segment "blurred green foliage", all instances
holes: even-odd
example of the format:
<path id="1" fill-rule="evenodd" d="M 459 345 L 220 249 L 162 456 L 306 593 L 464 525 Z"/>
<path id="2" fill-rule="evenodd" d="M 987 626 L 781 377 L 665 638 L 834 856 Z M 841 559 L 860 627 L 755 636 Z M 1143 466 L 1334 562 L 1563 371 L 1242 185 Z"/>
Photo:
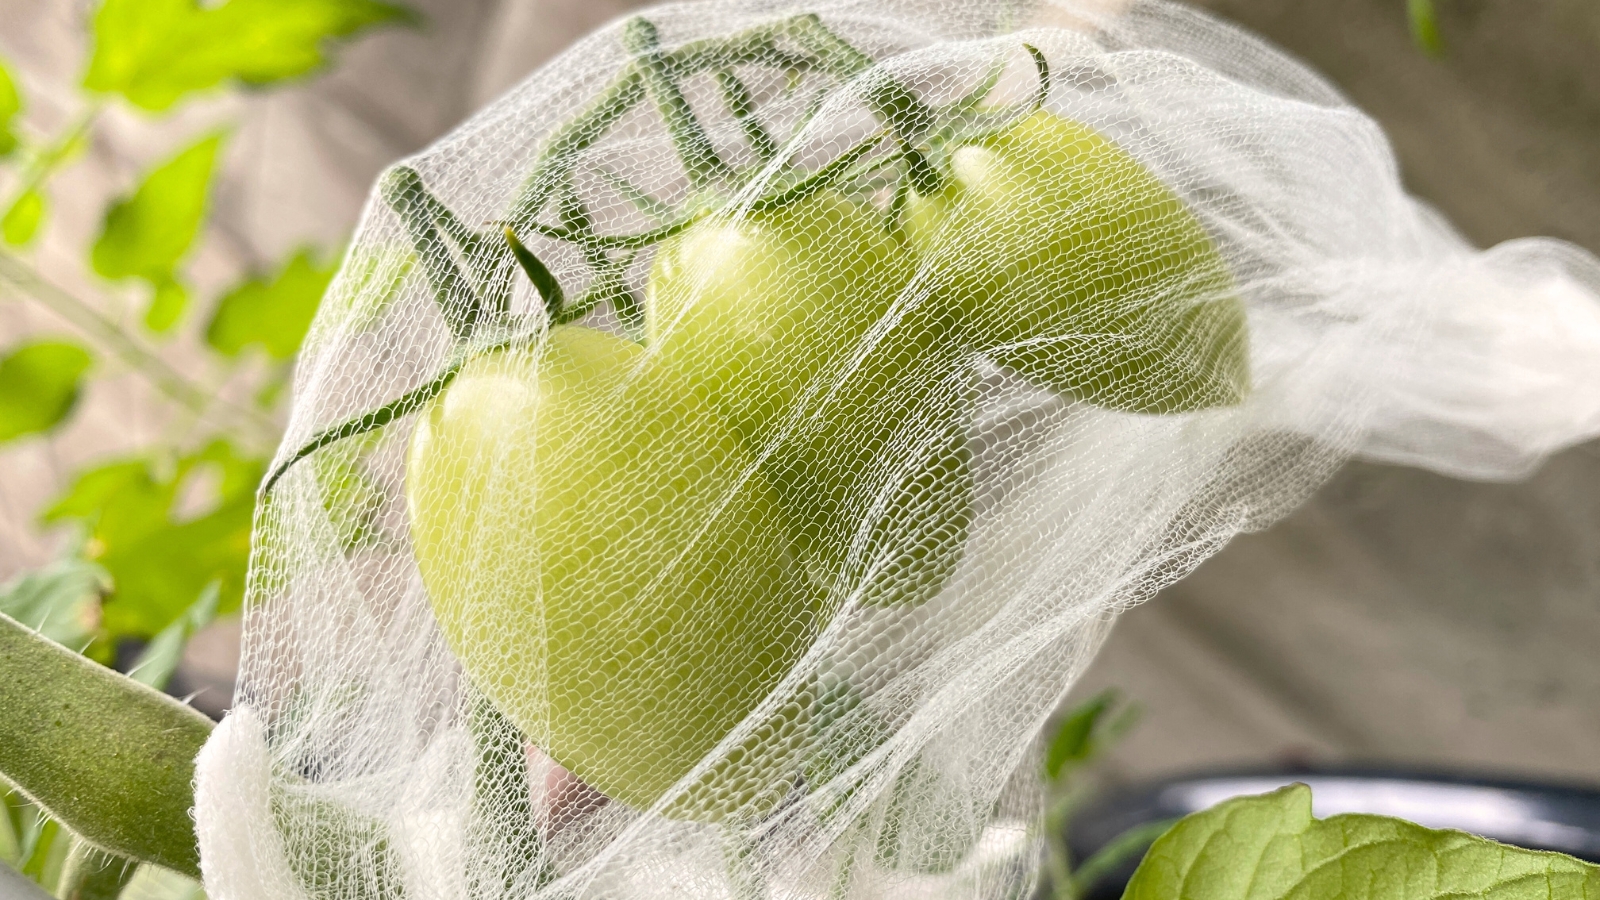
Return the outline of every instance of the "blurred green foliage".
<path id="1" fill-rule="evenodd" d="M 61 422 L 72 412 L 80 395 L 83 379 L 93 360 L 88 350 L 75 343 L 58 340 L 30 341 L 14 348 L 0 359 L 0 442 L 49 431 Z"/>
<path id="2" fill-rule="evenodd" d="M 204 219 L 221 136 L 211 134 L 150 171 L 131 194 L 115 201 L 106 212 L 103 226 L 91 252 L 91 262 L 96 273 L 108 279 L 140 278 L 155 289 L 144 322 L 153 331 L 167 331 L 176 323 L 187 302 L 187 290 L 178 282 L 177 267 L 194 243 Z"/>
<path id="3" fill-rule="evenodd" d="M 313 71 L 325 62 L 324 47 L 333 39 L 344 38 L 377 25 L 411 20 L 406 8 L 373 0 L 241 0 L 203 5 L 195 0 L 104 0 L 93 19 L 94 46 L 83 85 L 90 90 L 118 94 L 137 107 L 159 113 L 191 94 L 206 91 L 232 79 L 251 86 L 267 85 Z"/>
<path id="4" fill-rule="evenodd" d="M 222 297 L 205 332 L 205 340 L 217 352 L 233 358 L 251 346 L 260 346 L 272 359 L 287 360 L 295 355 L 308 330 L 321 298 L 337 269 L 338 258 L 318 261 L 313 251 L 306 249 L 295 254 L 281 269 L 269 276 L 251 278 Z"/>
<path id="5" fill-rule="evenodd" d="M 104 607 L 103 626 L 112 637 L 150 637 L 176 619 L 214 582 L 220 585 L 220 613 L 236 611 L 242 598 L 256 488 L 264 472 L 264 459 L 241 454 L 234 445 L 220 438 L 198 450 L 169 458 L 145 457 L 110 462 L 82 472 L 59 499 L 43 514 L 45 523 L 80 522 L 90 535 L 88 552 L 109 574 L 115 589 Z M 210 475 L 214 505 L 198 514 L 185 515 L 178 505 L 197 479 Z"/>
<path id="6" fill-rule="evenodd" d="M 190 636 L 214 618 L 237 610 L 242 600 L 256 490 L 275 438 L 288 368 L 340 263 L 339 254 L 305 246 L 209 297 L 198 296 L 186 268 L 207 235 L 211 196 L 228 152 L 227 129 L 185 134 L 174 125 L 171 154 L 130 180 L 104 210 L 99 231 L 82 251 L 80 271 L 66 277 L 36 268 L 26 249 L 49 231 L 52 184 L 96 135 L 106 108 L 123 103 L 146 114 L 167 112 L 191 98 L 236 86 L 261 89 L 314 73 L 328 64 L 337 45 L 380 26 L 416 22 L 403 5 L 367 0 L 99 0 L 85 18 L 85 66 L 76 114 L 54 131 L 40 132 L 26 114 L 29 80 L 0 58 L 0 240 L 0 289 L 58 313 L 68 332 L 15 337 L 0 352 L 0 453 L 59 434 L 99 377 L 134 373 L 170 404 L 170 425 L 148 444 L 71 472 L 62 491 L 40 514 L 39 528 L 66 532 L 59 558 L 0 584 L 0 611 L 73 651 L 110 665 L 121 647 L 139 650 L 128 667 L 133 679 L 159 689 L 172 678 Z M 71 891 L 74 861 L 86 853 L 73 836 L 17 793 L 0 788 L 0 859 L 52 891 Z M 347 454 L 323 461 L 331 485 L 373 495 L 342 525 L 353 547 L 376 533 L 362 511 L 381 500 L 357 457 Z M 141 877 L 128 870 L 101 886 L 146 898 L 199 896 L 195 882 L 164 871 Z M 171 336 L 191 332 L 211 358 L 204 371 L 173 354 Z M 219 385 L 242 380 L 255 386 L 243 404 L 220 395 Z M 373 266 L 358 277 L 395 277 L 394 266 Z M 120 312 L 127 299 L 140 303 L 143 315 L 130 320 Z M 67 283 L 99 286 L 88 292 L 62 289 Z"/>

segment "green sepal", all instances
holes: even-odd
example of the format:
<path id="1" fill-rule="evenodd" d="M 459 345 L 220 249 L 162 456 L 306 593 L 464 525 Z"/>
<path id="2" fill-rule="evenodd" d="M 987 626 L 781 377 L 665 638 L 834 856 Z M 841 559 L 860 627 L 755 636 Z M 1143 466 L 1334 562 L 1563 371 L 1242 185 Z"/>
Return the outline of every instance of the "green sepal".
<path id="1" fill-rule="evenodd" d="M 0 712 L 0 774 L 55 819 L 97 847 L 128 858 L 153 863 L 198 878 L 199 860 L 192 820 L 194 760 L 213 727 L 211 721 L 182 703 L 91 661 L 35 633 L 8 616 L 0 615 Z"/>
<path id="2" fill-rule="evenodd" d="M 510 226 L 503 226 L 503 234 L 513 256 L 540 295 L 548 315 L 554 319 L 560 314 L 565 305 L 565 297 L 558 281 L 545 264 L 531 251 L 522 244 Z"/>

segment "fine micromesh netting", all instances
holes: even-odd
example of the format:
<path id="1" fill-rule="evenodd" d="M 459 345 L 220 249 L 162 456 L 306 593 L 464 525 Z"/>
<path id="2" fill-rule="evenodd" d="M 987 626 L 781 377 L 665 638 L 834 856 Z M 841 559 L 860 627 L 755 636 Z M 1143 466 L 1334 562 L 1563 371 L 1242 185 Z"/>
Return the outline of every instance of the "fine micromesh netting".
<path id="1" fill-rule="evenodd" d="M 1243 33 L 1168 3 L 821 2 L 812 6 L 722 0 L 657 8 L 588 37 L 428 150 L 385 173 L 300 358 L 289 430 L 257 522 L 238 704 L 201 754 L 196 813 L 209 895 L 233 898 L 818 897 L 1025 897 L 1040 845 L 1037 734 L 1123 610 L 1188 572 L 1235 535 L 1282 516 L 1353 453 L 1478 478 L 1511 478 L 1600 428 L 1600 265 L 1577 248 L 1541 239 L 1476 251 L 1403 191 L 1384 135 L 1318 77 Z"/>

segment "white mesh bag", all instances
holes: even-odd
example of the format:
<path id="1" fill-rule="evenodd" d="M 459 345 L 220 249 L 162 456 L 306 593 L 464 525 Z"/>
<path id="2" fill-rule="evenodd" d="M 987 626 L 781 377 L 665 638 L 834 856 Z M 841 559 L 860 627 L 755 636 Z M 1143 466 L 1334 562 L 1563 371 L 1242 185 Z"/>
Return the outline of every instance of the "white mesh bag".
<path id="1" fill-rule="evenodd" d="M 1528 239 L 1477 252 L 1402 190 L 1384 135 L 1322 80 L 1251 37 L 1176 5 L 1059 0 L 1038 4 L 718 0 L 660 7 L 591 35 L 427 151 L 385 172 L 300 358 L 291 421 L 257 519 L 238 703 L 200 757 L 196 812 L 207 890 L 213 898 L 1022 897 L 1032 888 L 1039 825 L 1037 734 L 1122 610 L 1182 576 L 1233 536 L 1282 516 L 1353 453 L 1479 478 L 1511 478 L 1600 428 L 1600 265 L 1571 245 Z"/>

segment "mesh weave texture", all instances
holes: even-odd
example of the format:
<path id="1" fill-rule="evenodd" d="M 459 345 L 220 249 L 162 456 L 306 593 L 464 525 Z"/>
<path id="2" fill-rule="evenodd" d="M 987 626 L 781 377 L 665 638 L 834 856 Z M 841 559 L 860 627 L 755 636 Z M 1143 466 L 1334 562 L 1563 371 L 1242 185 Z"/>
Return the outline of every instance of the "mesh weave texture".
<path id="1" fill-rule="evenodd" d="M 1569 244 L 1533 238 L 1478 252 L 1404 191 L 1382 132 L 1317 76 L 1243 32 L 1166 2 L 822 2 L 811 5 L 718 0 L 659 7 L 586 38 L 438 143 L 384 174 L 299 359 L 291 422 L 257 520 L 238 703 L 200 757 L 196 812 L 207 892 L 216 899 L 1027 897 L 1039 847 L 1038 734 L 1120 612 L 1184 575 L 1237 534 L 1281 517 L 1353 454 L 1478 478 L 1517 478 L 1554 451 L 1600 432 L 1600 264 Z"/>

